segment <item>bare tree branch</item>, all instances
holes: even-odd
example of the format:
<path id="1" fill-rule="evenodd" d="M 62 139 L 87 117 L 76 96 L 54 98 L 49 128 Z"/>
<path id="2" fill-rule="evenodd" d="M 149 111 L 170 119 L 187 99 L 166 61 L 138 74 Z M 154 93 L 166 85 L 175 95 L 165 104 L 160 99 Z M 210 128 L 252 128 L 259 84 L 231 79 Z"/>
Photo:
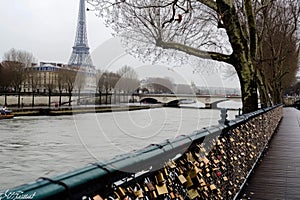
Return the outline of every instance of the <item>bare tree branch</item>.
<path id="1" fill-rule="evenodd" d="M 227 55 L 219 53 L 206 51 L 202 51 L 198 49 L 192 47 L 177 43 L 173 42 L 168 42 L 160 41 L 158 40 L 156 44 L 157 44 L 157 46 L 161 47 L 164 49 L 175 49 L 200 58 L 205 59 L 211 59 L 228 63 L 230 64 L 230 55 Z"/>

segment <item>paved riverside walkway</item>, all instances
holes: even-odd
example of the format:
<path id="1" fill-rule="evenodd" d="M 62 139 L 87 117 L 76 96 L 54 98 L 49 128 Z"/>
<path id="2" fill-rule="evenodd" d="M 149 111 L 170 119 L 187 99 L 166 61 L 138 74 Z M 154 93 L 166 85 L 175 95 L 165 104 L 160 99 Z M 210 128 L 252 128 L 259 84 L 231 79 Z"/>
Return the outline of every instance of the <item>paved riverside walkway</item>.
<path id="1" fill-rule="evenodd" d="M 283 118 L 281 122 L 277 133 L 275 133 L 267 151 L 262 160 L 258 165 L 251 177 L 244 191 L 244 199 L 265 200 L 300 200 L 300 111 L 294 108 L 284 108 Z"/>

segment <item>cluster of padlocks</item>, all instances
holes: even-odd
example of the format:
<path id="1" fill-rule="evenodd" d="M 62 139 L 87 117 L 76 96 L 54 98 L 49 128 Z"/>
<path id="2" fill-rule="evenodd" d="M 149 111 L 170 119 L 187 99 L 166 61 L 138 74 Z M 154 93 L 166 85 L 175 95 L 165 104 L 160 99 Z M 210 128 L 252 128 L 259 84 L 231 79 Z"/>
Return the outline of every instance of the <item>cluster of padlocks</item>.
<path id="1" fill-rule="evenodd" d="M 111 199 L 121 200 L 138 199 L 176 199 L 180 200 L 187 199 L 233 199 L 240 190 L 241 186 L 262 152 L 265 148 L 274 132 L 274 128 L 280 119 L 275 120 L 271 122 L 270 119 L 277 115 L 280 110 L 276 110 L 264 114 L 259 117 L 251 119 L 246 123 L 241 124 L 233 128 L 218 136 L 211 137 L 210 140 L 198 144 L 193 143 L 188 150 L 182 156 L 175 160 L 171 160 L 165 164 L 163 168 L 157 171 L 149 173 L 138 178 L 131 178 L 130 180 L 118 185 L 114 185 L 109 193 L 103 193 L 99 190 L 99 194 L 93 197 L 94 200 Z"/>

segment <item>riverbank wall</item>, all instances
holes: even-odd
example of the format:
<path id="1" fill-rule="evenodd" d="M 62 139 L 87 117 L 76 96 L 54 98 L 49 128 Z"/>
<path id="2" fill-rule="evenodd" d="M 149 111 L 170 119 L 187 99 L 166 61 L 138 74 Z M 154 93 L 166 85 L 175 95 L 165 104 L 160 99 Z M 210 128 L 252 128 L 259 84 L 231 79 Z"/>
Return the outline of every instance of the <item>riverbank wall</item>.
<path id="1" fill-rule="evenodd" d="M 38 107 L 30 108 L 32 107 L 16 108 L 10 108 L 13 112 L 16 117 L 21 116 L 41 116 L 45 115 L 49 116 L 66 115 L 82 114 L 87 113 L 93 113 L 112 112 L 131 111 L 138 110 L 163 107 L 161 106 L 164 106 L 159 104 L 151 105 L 136 105 L 132 104 L 132 105 L 125 104 L 123 105 L 115 105 L 93 106 L 75 106 L 53 107 Z"/>

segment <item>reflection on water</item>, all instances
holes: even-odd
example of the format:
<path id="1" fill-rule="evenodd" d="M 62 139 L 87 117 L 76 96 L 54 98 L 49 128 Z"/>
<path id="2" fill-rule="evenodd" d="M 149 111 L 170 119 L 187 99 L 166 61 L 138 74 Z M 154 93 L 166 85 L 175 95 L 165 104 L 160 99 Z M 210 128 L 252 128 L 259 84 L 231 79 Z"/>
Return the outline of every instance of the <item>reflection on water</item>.
<path id="1" fill-rule="evenodd" d="M 0 190 L 2 190 L 33 181 L 42 176 L 52 176 L 82 167 L 94 162 L 106 160 L 116 155 L 126 153 L 146 146 L 153 143 L 159 143 L 165 139 L 177 137 L 179 135 L 192 133 L 193 131 L 207 126 L 216 124 L 220 114 L 220 110 L 189 109 L 167 108 L 154 109 L 124 112 L 82 114 L 71 116 L 51 116 L 29 117 L 17 117 L 12 120 L 0 120 Z M 231 112 L 229 116 L 233 117 L 237 112 Z"/>

